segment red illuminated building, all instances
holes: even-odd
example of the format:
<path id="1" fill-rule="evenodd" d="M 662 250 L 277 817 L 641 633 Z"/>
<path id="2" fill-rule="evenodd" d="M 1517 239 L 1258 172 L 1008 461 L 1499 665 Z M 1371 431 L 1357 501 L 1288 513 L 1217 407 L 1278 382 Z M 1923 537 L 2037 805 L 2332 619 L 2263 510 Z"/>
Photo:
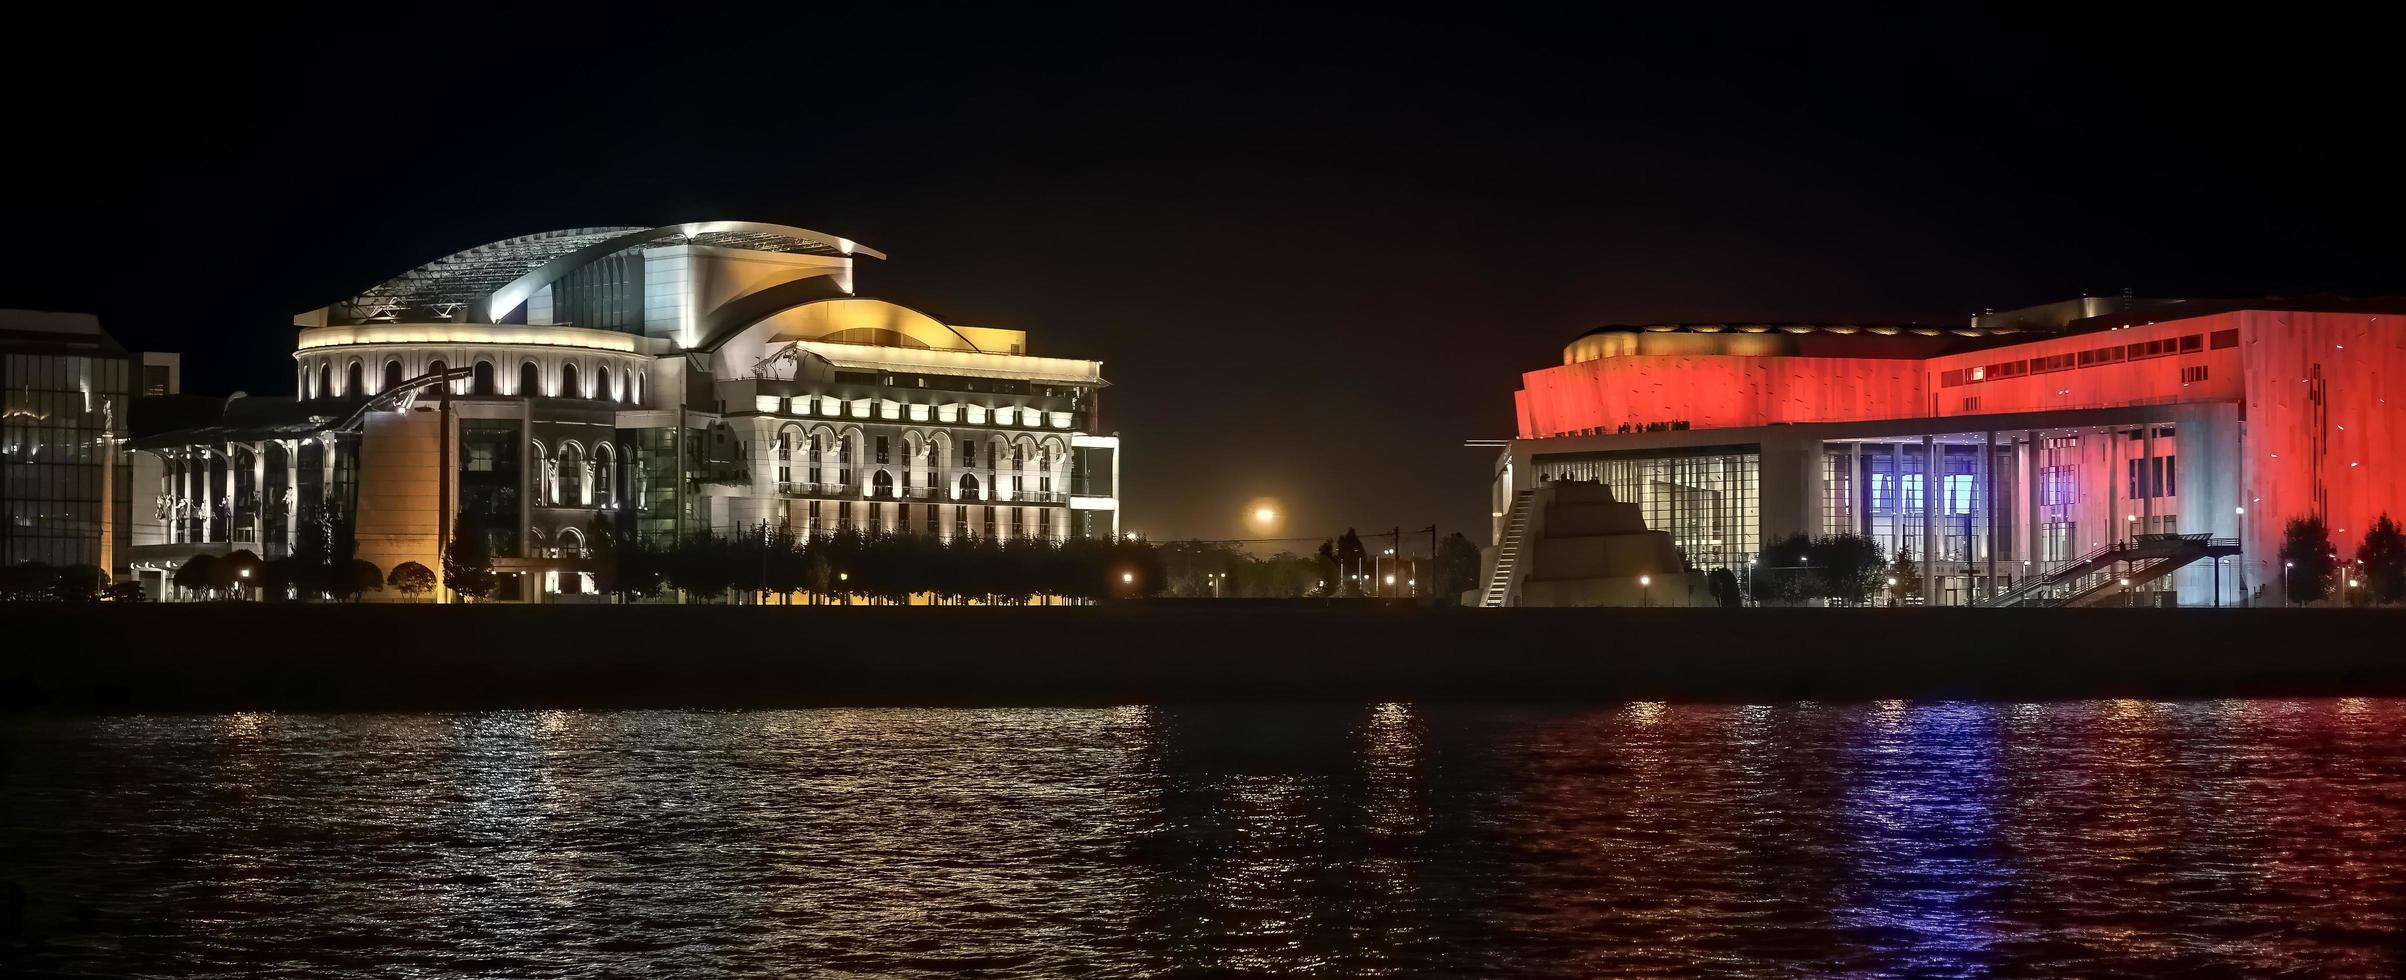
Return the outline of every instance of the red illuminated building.
<path id="1" fill-rule="evenodd" d="M 2406 303 L 2094 299 L 1977 317 L 1965 328 L 1807 324 L 1679 324 L 1599 328 L 1571 342 L 1560 365 L 1526 373 L 1515 397 L 1519 431 L 1497 461 L 1492 500 L 1498 553 L 1530 522 L 1529 493 L 1554 480 L 1602 481 L 1666 532 L 1695 567 L 1745 574 L 1765 543 L 1795 534 L 1858 533 L 1917 559 L 1927 601 L 1944 604 L 2095 603 L 2216 604 L 2277 601 L 2282 529 L 2291 516 L 2323 515 L 2343 556 L 2378 513 L 2406 511 L 2406 427 L 2391 394 L 2406 400 Z M 1489 602 L 1510 605 L 1534 563 L 1490 562 Z"/>

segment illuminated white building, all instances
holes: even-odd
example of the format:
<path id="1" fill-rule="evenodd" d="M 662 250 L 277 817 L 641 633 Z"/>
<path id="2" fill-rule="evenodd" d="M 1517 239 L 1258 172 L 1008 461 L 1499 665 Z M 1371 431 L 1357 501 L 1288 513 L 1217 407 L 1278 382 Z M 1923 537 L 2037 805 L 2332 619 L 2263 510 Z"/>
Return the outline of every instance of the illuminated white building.
<path id="1" fill-rule="evenodd" d="M 509 599 L 587 592 L 580 565 L 597 524 L 652 544 L 780 527 L 794 533 L 862 532 L 1059 540 L 1118 533 L 1117 437 L 1099 432 L 1100 362 L 1030 355 L 1025 332 L 959 325 L 854 292 L 856 262 L 885 255 L 852 241 L 802 229 L 747 222 L 703 222 L 669 226 L 580 229 L 523 236 L 456 253 L 297 318 L 296 399 L 234 399 L 216 424 L 136 437 L 136 563 L 163 579 L 185 556 L 247 548 L 270 560 L 292 551 L 295 529 L 330 514 L 347 528 L 359 557 L 387 572 L 404 561 L 435 567 L 455 523 L 488 536 Z"/>

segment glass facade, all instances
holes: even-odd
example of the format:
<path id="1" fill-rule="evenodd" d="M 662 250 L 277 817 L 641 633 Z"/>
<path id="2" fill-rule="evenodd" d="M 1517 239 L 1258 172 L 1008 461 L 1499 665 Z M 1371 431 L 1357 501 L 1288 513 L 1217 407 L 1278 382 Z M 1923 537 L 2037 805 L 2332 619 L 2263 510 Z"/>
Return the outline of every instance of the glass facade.
<path id="1" fill-rule="evenodd" d="M 680 493 L 682 478 L 678 444 L 679 429 L 648 428 L 631 431 L 629 440 L 635 512 L 635 532 L 639 540 L 656 547 L 665 547 L 677 540 L 682 524 L 680 511 L 685 495 Z"/>
<path id="2" fill-rule="evenodd" d="M 123 437 L 135 368 L 126 354 L 9 353 L 0 358 L 0 563 L 36 561 L 54 565 L 100 565 L 104 525 L 112 526 L 122 548 L 130 525 L 131 467 L 115 466 L 111 521 L 104 521 L 102 484 L 111 440 Z"/>
<path id="3" fill-rule="evenodd" d="M 1637 503 L 1648 529 L 1669 531 L 1684 556 L 1697 570 L 1740 569 L 1760 550 L 1760 454 L 1751 447 L 1736 449 L 1723 447 L 1672 455 L 1603 454 L 1541 458 L 1536 465 L 1538 480 L 1600 482 L 1610 487 L 1617 501 Z"/>
<path id="4" fill-rule="evenodd" d="M 459 507 L 462 518 L 473 518 L 484 529 L 493 557 L 520 557 L 520 503 L 525 482 L 522 464 L 520 424 L 517 420 L 464 419 L 459 422 Z"/>

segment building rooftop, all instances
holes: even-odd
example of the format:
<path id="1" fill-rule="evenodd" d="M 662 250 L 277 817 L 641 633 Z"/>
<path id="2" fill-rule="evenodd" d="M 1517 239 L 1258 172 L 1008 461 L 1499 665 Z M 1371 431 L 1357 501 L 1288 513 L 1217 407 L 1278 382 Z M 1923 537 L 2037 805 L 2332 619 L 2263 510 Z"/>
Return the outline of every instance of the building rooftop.
<path id="1" fill-rule="evenodd" d="M 387 280 L 349 298 L 301 317 L 302 325 L 395 321 L 491 323 L 509 319 L 538 289 L 595 260 L 622 253 L 678 245 L 848 258 L 859 254 L 882 259 L 883 253 L 843 238 L 794 227 L 756 222 L 706 221 L 654 227 L 614 226 L 565 229 L 513 237 L 452 253 Z"/>

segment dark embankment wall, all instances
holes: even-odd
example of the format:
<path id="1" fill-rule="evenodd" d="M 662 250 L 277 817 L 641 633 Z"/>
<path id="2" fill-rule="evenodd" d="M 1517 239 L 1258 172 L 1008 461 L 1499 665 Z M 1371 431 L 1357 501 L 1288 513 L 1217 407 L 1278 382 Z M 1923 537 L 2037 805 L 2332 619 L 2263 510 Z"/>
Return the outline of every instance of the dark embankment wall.
<path id="1" fill-rule="evenodd" d="M 2406 613 L 2338 610 L 1423 610 L 1377 607 L 1167 604 L 1075 609 L 335 606 L 216 605 L 4 608 L 0 616 L 0 710 L 109 711 L 1101 704 L 1284 700 L 1380 701 L 1849 700 L 1892 698 L 2050 699 L 2088 697 L 2194 698 L 2261 695 L 2406 694 Z"/>

